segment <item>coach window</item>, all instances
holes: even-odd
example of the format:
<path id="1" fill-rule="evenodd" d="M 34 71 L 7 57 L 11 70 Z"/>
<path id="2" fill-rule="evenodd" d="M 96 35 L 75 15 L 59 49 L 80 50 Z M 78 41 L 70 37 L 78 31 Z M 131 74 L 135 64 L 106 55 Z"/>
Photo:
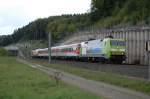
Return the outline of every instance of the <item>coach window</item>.
<path id="1" fill-rule="evenodd" d="M 73 51 L 71 47 L 70 50 L 71 53 Z"/>
<path id="2" fill-rule="evenodd" d="M 71 48 L 70 47 L 68 51 L 71 52 Z"/>
<path id="3" fill-rule="evenodd" d="M 65 51 L 68 52 L 68 48 L 67 47 Z"/>

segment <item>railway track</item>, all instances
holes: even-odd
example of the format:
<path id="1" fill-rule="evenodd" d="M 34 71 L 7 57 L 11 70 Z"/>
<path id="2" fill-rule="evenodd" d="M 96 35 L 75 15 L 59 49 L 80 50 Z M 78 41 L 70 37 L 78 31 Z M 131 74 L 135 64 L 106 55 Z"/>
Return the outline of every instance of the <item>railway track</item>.
<path id="1" fill-rule="evenodd" d="M 119 64 L 106 64 L 98 63 L 86 62 L 74 61 L 58 60 L 52 60 L 51 63 L 54 64 L 67 64 L 74 67 L 83 68 L 89 69 L 97 71 L 108 72 L 110 72 L 123 75 L 134 77 L 142 78 L 147 79 L 148 77 L 148 66 L 135 65 Z M 48 59 L 33 59 L 39 61 L 43 62 L 42 61 L 46 62 L 47 61 L 48 63 Z"/>

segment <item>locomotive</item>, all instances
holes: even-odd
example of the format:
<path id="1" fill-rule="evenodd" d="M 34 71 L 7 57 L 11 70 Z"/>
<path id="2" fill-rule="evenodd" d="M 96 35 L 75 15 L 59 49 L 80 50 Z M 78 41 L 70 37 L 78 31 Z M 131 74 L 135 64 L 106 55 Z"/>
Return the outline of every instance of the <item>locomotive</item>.
<path id="1" fill-rule="evenodd" d="M 98 39 L 94 40 L 86 41 L 79 43 L 64 45 L 59 46 L 51 47 L 51 57 L 55 59 L 68 59 L 75 60 L 90 61 L 94 61 L 109 62 L 122 63 L 126 58 L 126 52 L 125 47 L 126 49 L 126 43 L 124 39 L 106 38 L 102 39 Z M 43 48 L 45 49 L 38 49 L 32 50 L 32 54 L 31 52 L 32 57 L 47 57 L 49 56 L 48 52 L 48 48 Z"/>

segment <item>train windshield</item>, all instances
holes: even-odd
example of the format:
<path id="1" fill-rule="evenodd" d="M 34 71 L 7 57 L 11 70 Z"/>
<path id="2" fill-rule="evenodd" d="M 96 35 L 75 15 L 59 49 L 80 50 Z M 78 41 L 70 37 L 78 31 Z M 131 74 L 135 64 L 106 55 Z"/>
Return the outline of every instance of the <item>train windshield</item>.
<path id="1" fill-rule="evenodd" d="M 111 40 L 110 44 L 113 46 L 125 46 L 125 41 L 123 41 Z"/>

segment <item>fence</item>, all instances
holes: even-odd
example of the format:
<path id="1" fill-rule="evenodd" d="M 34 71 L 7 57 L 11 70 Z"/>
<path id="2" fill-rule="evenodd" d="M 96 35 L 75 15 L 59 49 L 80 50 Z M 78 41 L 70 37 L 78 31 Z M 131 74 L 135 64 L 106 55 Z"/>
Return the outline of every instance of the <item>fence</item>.
<path id="1" fill-rule="evenodd" d="M 126 63 L 133 64 L 133 63 L 137 63 L 143 65 L 148 65 L 148 53 L 146 52 L 145 45 L 146 41 L 150 40 L 150 27 L 131 27 L 129 28 L 123 28 L 107 29 L 92 29 L 85 31 L 80 31 L 71 36 L 67 37 L 61 44 L 66 44 L 79 42 L 91 39 L 96 39 L 100 38 L 102 39 L 106 37 L 106 36 L 110 36 L 110 35 L 114 37 L 115 38 L 124 38 L 126 41 L 126 57 L 127 55 Z"/>

